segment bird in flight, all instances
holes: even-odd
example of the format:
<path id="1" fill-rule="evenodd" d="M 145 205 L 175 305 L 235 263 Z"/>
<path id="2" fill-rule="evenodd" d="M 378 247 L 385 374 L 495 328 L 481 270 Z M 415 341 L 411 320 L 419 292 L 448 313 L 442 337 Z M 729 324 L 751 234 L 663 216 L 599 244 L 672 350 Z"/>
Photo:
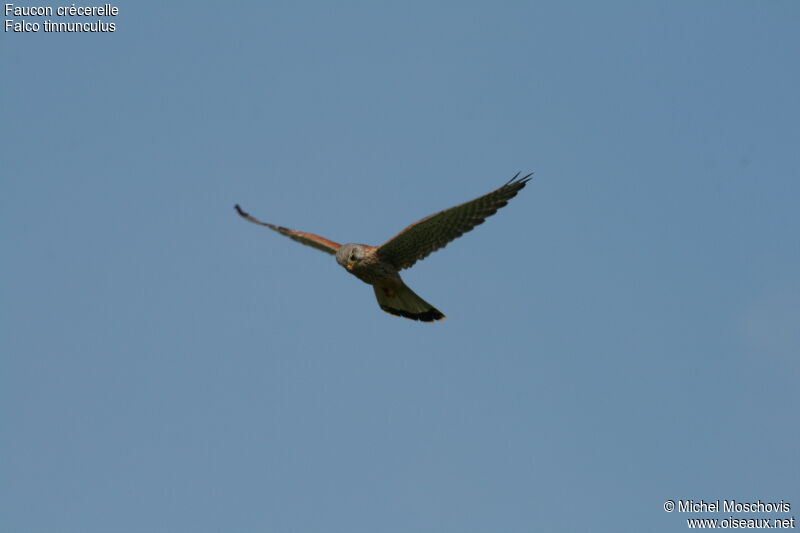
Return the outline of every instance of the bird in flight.
<path id="1" fill-rule="evenodd" d="M 237 204 L 235 209 L 239 215 L 249 222 L 267 227 L 298 242 L 336 256 L 337 262 L 349 272 L 373 287 L 378 303 L 382 310 L 393 315 L 426 322 L 443 320 L 446 316 L 411 290 L 400 277 L 399 271 L 408 268 L 480 224 L 502 207 L 524 187 L 532 174 L 520 178 L 518 173 L 508 182 L 494 191 L 470 201 L 426 217 L 410 225 L 388 241 L 378 247 L 364 244 L 340 244 L 314 234 L 294 230 L 260 221 L 247 213 Z"/>

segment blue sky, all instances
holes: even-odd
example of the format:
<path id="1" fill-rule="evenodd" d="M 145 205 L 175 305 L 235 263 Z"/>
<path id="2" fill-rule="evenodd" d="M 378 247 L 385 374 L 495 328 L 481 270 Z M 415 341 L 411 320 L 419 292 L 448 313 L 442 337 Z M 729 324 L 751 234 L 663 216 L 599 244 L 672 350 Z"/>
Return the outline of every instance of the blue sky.
<path id="1" fill-rule="evenodd" d="M 0 266 L 0 417 L 0 530 L 19 532 L 265 531 L 290 532 L 681 531 L 687 517 L 728 517 L 663 511 L 666 499 L 790 501 L 793 515 L 799 507 L 800 247 L 800 132 L 797 2 L 423 3 L 122 2 L 113 34 L 3 34 L 0 231 L 6 252 Z M 405 273 L 405 282 L 449 317 L 431 326 L 381 313 L 370 288 L 340 269 L 333 258 L 240 220 L 232 209 L 235 202 L 264 220 L 346 242 L 379 244 L 413 221 L 498 187 L 518 171 L 535 172 L 535 179 L 498 215 Z"/>

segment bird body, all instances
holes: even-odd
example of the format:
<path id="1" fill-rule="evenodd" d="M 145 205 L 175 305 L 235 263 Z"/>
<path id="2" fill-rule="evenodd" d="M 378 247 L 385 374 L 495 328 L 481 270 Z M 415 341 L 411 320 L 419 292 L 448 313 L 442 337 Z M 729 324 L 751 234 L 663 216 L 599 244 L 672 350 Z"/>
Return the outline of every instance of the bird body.
<path id="1" fill-rule="evenodd" d="M 380 259 L 379 254 L 379 247 L 360 244 L 348 244 L 341 247 L 336 253 L 337 262 L 352 274 L 364 282 L 373 286 L 378 303 L 383 310 L 394 315 L 424 321 L 432 321 L 445 319 L 445 315 L 440 311 L 425 301 L 404 284 L 396 267 Z"/>
<path id="2" fill-rule="evenodd" d="M 399 271 L 409 267 L 481 223 L 503 206 L 521 190 L 530 179 L 530 174 L 520 179 L 518 174 L 503 186 L 483 196 L 424 218 L 409 226 L 381 246 L 349 243 L 342 245 L 319 236 L 263 222 L 243 211 L 238 204 L 234 207 L 238 214 L 250 222 L 267 227 L 299 242 L 336 256 L 337 262 L 349 272 L 364 282 L 373 286 L 377 301 L 383 310 L 394 315 L 426 322 L 443 320 L 446 316 L 413 292 L 401 279 Z"/>

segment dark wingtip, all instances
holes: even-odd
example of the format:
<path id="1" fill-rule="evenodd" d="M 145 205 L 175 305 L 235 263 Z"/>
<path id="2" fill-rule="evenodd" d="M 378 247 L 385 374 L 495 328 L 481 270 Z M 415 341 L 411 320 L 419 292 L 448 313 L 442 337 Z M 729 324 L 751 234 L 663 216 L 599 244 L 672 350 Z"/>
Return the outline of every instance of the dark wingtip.
<path id="1" fill-rule="evenodd" d="M 520 188 L 520 189 L 524 187 L 526 183 L 530 180 L 534 173 L 532 172 L 526 175 L 521 178 L 519 177 L 522 172 L 518 172 L 503 186 L 516 186 Z"/>

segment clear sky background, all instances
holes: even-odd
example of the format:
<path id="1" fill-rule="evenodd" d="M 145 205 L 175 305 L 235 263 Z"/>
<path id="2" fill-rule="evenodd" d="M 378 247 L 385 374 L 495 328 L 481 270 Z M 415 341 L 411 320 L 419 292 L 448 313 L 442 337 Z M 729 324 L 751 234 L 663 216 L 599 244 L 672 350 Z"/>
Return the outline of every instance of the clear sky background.
<path id="1" fill-rule="evenodd" d="M 114 34 L 2 33 L 0 226 L 4 254 L 0 266 L 0 530 L 6 532 L 389 532 L 684 531 L 687 517 L 726 518 L 729 514 L 665 513 L 666 499 L 789 501 L 793 510 L 765 517 L 800 516 L 800 362 L 800 89 L 800 5 L 796 2 L 323 2 L 121 2 Z M 518 171 L 535 172 L 535 179 L 495 217 L 404 273 L 409 286 L 449 316 L 445 323 L 422 324 L 381 313 L 368 286 L 347 274 L 333 258 L 236 217 L 234 203 L 265 220 L 345 242 L 382 243 L 409 223 L 497 188 Z"/>

